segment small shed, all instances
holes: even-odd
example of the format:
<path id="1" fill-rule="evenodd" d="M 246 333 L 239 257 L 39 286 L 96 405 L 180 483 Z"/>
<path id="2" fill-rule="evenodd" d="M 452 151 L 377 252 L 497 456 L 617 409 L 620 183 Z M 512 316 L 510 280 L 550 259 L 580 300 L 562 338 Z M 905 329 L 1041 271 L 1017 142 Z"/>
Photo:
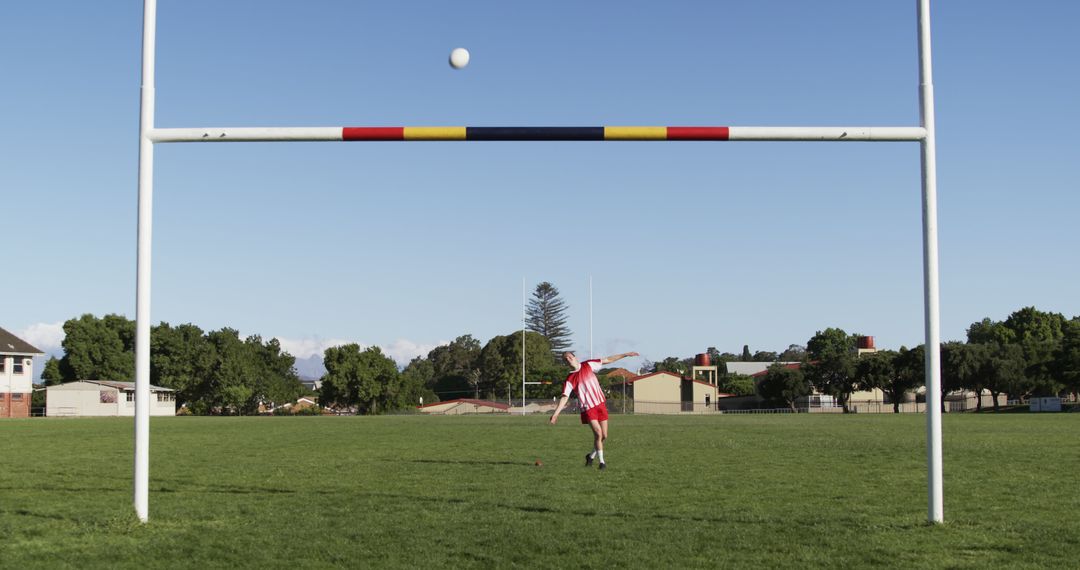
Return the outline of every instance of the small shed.
<path id="1" fill-rule="evenodd" d="M 135 412 L 135 382 L 126 382 L 91 380 L 83 380 L 47 387 L 46 413 L 47 417 L 106 416 L 122 416 L 133 417 Z M 176 414 L 176 399 L 174 390 L 167 388 L 150 385 L 150 416 L 172 416 Z"/>
<path id="2" fill-rule="evenodd" d="M 1062 412 L 1062 399 L 1059 397 L 1034 397 L 1029 400 L 1029 410 L 1032 412 Z"/>

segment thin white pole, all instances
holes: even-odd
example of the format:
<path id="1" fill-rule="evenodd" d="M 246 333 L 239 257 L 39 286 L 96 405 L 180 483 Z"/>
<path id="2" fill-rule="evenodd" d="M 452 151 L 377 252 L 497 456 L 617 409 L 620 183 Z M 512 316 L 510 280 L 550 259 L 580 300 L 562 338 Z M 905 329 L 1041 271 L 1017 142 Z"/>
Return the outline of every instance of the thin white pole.
<path id="1" fill-rule="evenodd" d="M 524 276 L 522 279 L 522 414 L 525 415 L 525 397 L 526 375 L 525 340 L 526 324 L 526 282 Z"/>
<path id="2" fill-rule="evenodd" d="M 138 189 L 137 270 L 135 372 L 135 453 L 134 464 L 133 501 L 138 518 L 145 523 L 148 519 L 149 448 L 150 362 L 150 325 L 153 155 L 153 143 L 149 135 L 154 125 L 154 76 L 156 17 L 156 0 L 144 0 L 144 12 Z"/>
<path id="3" fill-rule="evenodd" d="M 590 275 L 588 279 L 589 301 L 589 347 L 590 359 L 594 358 L 595 356 L 593 348 L 593 288 L 592 276 Z"/>
<path id="4" fill-rule="evenodd" d="M 943 494 L 940 371 L 940 329 L 937 210 L 935 124 L 931 49 L 930 0 L 918 0 L 918 29 L 920 64 L 920 105 L 921 125 L 927 132 L 921 143 L 924 264 L 925 318 L 925 361 L 928 456 L 928 519 L 934 523 L 943 523 Z"/>

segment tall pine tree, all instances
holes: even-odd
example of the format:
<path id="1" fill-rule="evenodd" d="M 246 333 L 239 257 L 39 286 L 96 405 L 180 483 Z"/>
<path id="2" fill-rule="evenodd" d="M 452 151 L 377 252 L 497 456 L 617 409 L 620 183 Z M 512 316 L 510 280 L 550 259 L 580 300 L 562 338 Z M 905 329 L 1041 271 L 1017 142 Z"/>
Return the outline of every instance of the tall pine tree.
<path id="1" fill-rule="evenodd" d="M 527 328 L 544 336 L 549 341 L 553 353 L 557 355 L 571 346 L 571 332 L 566 325 L 566 312 L 568 307 L 560 297 L 558 289 L 549 282 L 543 282 L 537 285 L 527 308 Z"/>

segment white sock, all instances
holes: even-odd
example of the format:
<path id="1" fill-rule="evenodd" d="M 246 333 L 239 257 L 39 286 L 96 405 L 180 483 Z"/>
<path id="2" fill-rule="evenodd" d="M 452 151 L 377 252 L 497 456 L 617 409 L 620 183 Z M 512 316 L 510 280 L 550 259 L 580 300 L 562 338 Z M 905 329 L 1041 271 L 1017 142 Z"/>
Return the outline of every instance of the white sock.
<path id="1" fill-rule="evenodd" d="M 600 464 L 601 463 L 605 463 L 604 458 L 603 452 L 604 451 L 600 450 L 596 452 L 598 455 Z"/>
<path id="2" fill-rule="evenodd" d="M 594 447 L 594 449 L 590 455 L 589 456 L 590 458 L 595 459 L 597 456 L 597 451 Z"/>

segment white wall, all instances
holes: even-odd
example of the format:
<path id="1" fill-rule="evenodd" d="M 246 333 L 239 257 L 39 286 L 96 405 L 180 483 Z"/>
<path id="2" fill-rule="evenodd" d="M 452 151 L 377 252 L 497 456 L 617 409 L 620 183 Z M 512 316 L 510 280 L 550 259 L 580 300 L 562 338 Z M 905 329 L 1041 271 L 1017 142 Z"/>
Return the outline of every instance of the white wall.
<path id="1" fill-rule="evenodd" d="M 84 417 L 93 416 L 120 416 L 133 417 L 135 409 L 134 401 L 128 401 L 125 391 L 87 382 L 71 382 L 73 383 L 47 387 L 46 416 L 51 417 L 76 416 Z M 159 402 L 157 392 L 152 392 L 150 400 L 150 416 L 173 416 L 176 412 L 176 400 Z M 112 392 L 116 403 L 101 403 L 101 391 Z"/>
<path id="2" fill-rule="evenodd" d="M 33 368 L 33 359 L 31 356 L 11 355 L 3 355 L 4 363 L 3 373 L 0 373 L 0 393 L 30 393 L 32 390 Z M 16 361 L 28 361 L 28 364 L 23 366 L 23 372 L 20 374 L 15 374 L 14 367 Z"/>
<path id="3" fill-rule="evenodd" d="M 100 403 L 100 395 L 102 391 L 109 391 L 120 401 L 123 397 L 117 389 L 84 382 L 75 382 L 61 385 L 47 387 L 46 413 L 47 417 L 70 416 L 117 416 L 119 403 Z"/>

